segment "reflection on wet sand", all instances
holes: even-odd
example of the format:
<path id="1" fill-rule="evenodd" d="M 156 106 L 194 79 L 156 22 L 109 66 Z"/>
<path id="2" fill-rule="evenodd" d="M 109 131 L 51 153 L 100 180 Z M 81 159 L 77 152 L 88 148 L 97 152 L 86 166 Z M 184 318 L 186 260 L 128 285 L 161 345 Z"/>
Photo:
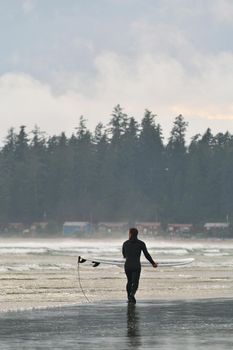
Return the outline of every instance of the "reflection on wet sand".
<path id="1" fill-rule="evenodd" d="M 136 305 L 128 303 L 127 314 L 127 335 L 129 342 L 129 344 L 132 348 L 136 349 L 141 346 L 140 326 L 140 320 L 139 313 L 136 307 Z"/>
<path id="2" fill-rule="evenodd" d="M 208 350 L 233 349 L 233 337 L 232 333 L 233 325 L 232 317 L 233 311 L 233 299 L 220 300 L 214 299 L 199 301 L 151 301 L 138 302 L 136 306 L 132 305 L 127 306 L 123 303 L 111 302 L 91 304 L 63 308 L 4 313 L 0 314 L 0 349 L 21 349 L 23 344 L 23 350 L 42 349 L 51 350 L 55 349 L 60 350 L 68 349 L 73 350 L 81 349 L 102 350 L 128 350 L 132 349 L 175 350 L 185 349 L 194 350 Z"/>

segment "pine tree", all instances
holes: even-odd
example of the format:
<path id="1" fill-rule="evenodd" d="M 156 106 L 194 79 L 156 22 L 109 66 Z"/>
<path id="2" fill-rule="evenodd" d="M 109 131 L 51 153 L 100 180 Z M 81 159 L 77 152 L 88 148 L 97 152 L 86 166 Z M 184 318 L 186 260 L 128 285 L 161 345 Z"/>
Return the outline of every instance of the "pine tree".
<path id="1" fill-rule="evenodd" d="M 28 143 L 29 139 L 27 134 L 25 130 L 26 126 L 21 126 L 19 132 L 16 136 L 15 147 L 15 169 L 13 177 L 12 196 L 12 206 L 11 204 L 12 212 L 12 217 L 17 221 L 30 222 L 32 203 L 32 190 L 30 174 L 29 169 L 29 147 Z"/>
<path id="2" fill-rule="evenodd" d="M 31 180 L 32 196 L 31 217 L 31 221 L 43 221 L 46 211 L 46 191 L 47 169 L 47 163 L 46 140 L 44 134 L 40 129 L 36 126 L 32 132 L 33 136 L 30 143 L 29 158 L 29 171 Z"/>
<path id="3" fill-rule="evenodd" d="M 159 124 L 156 124 L 155 119 L 156 115 L 146 109 L 146 111 L 141 123 L 141 131 L 139 137 L 139 147 L 137 168 L 138 170 L 138 186 L 142 194 L 143 194 L 141 202 L 142 207 L 148 207 L 147 211 L 141 210 L 141 219 L 155 221 L 160 220 L 162 214 L 160 211 L 164 187 L 164 148 L 161 128 Z"/>
<path id="4" fill-rule="evenodd" d="M 167 173 L 167 198 L 166 202 L 168 206 L 167 209 L 168 218 L 172 220 L 183 221 L 183 205 L 182 205 L 184 198 L 184 187 L 186 175 L 187 165 L 187 152 L 185 144 L 185 135 L 188 124 L 184 119 L 182 115 L 178 115 L 175 119 L 169 140 L 167 146 L 167 167 L 166 165 Z"/>

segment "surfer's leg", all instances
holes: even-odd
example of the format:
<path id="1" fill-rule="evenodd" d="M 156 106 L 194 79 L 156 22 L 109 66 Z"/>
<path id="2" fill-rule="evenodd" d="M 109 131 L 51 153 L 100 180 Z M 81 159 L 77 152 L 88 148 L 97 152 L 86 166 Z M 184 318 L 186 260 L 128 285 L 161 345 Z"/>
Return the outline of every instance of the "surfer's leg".
<path id="1" fill-rule="evenodd" d="M 141 269 L 137 269 L 132 272 L 132 277 L 131 292 L 131 296 L 135 297 L 134 296 L 137 290 L 139 285 L 139 281 L 140 277 Z"/>
<path id="2" fill-rule="evenodd" d="M 125 272 L 127 277 L 127 281 L 126 288 L 128 299 L 129 299 L 131 293 L 132 283 L 132 277 L 133 273 L 132 270 L 128 269 L 125 269 Z"/>

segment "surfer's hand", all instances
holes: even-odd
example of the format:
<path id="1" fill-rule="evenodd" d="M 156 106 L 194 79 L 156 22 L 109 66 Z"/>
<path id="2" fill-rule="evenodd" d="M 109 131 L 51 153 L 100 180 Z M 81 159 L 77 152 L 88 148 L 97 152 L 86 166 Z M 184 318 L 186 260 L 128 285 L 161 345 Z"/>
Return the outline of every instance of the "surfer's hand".
<path id="1" fill-rule="evenodd" d="M 151 265 L 155 268 L 157 268 L 158 264 L 155 262 Z"/>

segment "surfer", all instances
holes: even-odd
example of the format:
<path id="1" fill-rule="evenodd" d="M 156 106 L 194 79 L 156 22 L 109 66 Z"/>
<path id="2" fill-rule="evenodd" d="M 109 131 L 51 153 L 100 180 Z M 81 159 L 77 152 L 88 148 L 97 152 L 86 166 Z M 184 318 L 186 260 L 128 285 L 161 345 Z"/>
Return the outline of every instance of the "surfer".
<path id="1" fill-rule="evenodd" d="M 135 294 L 138 288 L 141 270 L 141 265 L 140 260 L 141 252 L 143 252 L 146 258 L 152 265 L 155 269 L 157 267 L 157 263 L 153 260 L 148 251 L 145 243 L 137 238 L 138 234 L 138 230 L 135 228 L 129 228 L 129 239 L 123 243 L 122 250 L 123 257 L 125 258 L 125 272 L 127 279 L 126 289 L 128 297 L 128 302 L 134 304 L 136 303 Z"/>

